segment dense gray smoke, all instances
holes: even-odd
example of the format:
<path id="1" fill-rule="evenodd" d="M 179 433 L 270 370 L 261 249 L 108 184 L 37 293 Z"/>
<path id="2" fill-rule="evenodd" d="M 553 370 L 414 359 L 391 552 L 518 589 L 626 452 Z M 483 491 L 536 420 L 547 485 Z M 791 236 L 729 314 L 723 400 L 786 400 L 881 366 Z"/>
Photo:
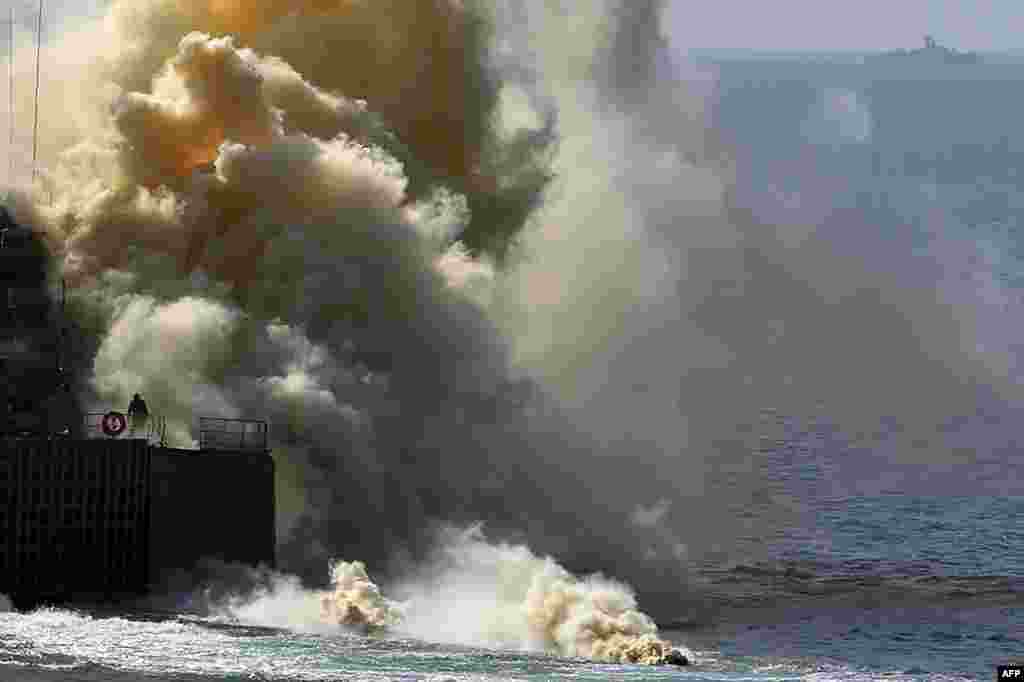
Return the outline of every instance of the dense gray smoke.
<path id="1" fill-rule="evenodd" d="M 915 442 L 947 415 L 973 409 L 974 381 L 1013 393 L 967 346 L 969 331 L 931 291 L 870 270 L 808 224 L 772 224 L 736 203 L 729 156 L 705 124 L 712 77 L 680 62 L 668 43 L 662 3 L 606 0 L 584 3 L 321 0 L 252 3 L 227 0 L 112 1 L 102 20 L 66 27 L 45 51 L 65 68 L 50 77 L 43 103 L 43 176 L 17 214 L 44 236 L 71 285 L 74 313 L 96 340 L 88 398 L 94 406 L 123 405 L 137 391 L 168 421 L 176 445 L 194 441 L 194 417 L 206 414 L 270 419 L 278 473 L 280 568 L 323 584 L 328 558 L 360 559 L 375 576 L 401 571 L 426 550 L 433 521 L 486 522 L 490 531 L 555 557 L 573 572 L 598 570 L 634 583 L 656 616 L 677 616 L 691 568 L 710 561 L 746 560 L 796 515 L 758 456 L 759 438 L 777 437 L 759 421 L 762 407 L 802 415 L 824 408 L 854 433 L 874 431 L 885 416 L 901 415 L 905 442 Z M 893 450 L 917 467 L 950 462 L 945 449 Z"/>
<path id="2" fill-rule="evenodd" d="M 594 124 L 583 109 L 559 112 L 617 41 L 619 19 L 605 6 L 578 18 L 558 12 L 543 17 L 547 41 L 578 19 L 583 22 L 569 72 L 543 73 L 549 64 L 563 71 L 563 54 L 542 53 L 534 63 L 502 56 L 495 13 L 467 2 L 374 3 L 340 2 L 263 8 L 216 2 L 113 3 L 101 22 L 67 30 L 46 52 L 80 68 L 59 76 L 95 115 L 44 120 L 46 167 L 29 209 L 17 216 L 45 236 L 72 288 L 72 308 L 100 342 L 91 363 L 93 406 L 122 405 L 134 391 L 145 395 L 152 411 L 168 418 L 171 442 L 186 446 L 195 438 L 193 418 L 201 413 L 270 419 L 279 473 L 280 567 L 321 583 L 327 558 L 346 555 L 377 567 L 422 553 L 432 521 L 488 521 L 494 533 L 530 538 L 535 547 L 590 569 L 625 570 L 632 500 L 593 452 L 604 446 L 558 412 L 559 396 L 546 395 L 545 368 L 535 362 L 533 295 L 516 272 L 521 261 L 550 268 L 534 254 L 586 185 L 569 177 L 573 160 L 557 161 L 556 127 Z M 625 244 L 622 228 L 607 223 L 598 229 Z M 561 240 L 580 228 L 574 220 Z"/>

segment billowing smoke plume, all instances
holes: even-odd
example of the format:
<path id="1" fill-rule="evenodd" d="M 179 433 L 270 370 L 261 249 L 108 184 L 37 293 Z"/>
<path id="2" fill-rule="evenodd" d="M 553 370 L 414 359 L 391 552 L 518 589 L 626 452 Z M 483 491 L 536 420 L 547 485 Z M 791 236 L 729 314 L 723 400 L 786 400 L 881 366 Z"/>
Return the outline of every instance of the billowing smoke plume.
<path id="1" fill-rule="evenodd" d="M 60 75 L 95 115 L 43 122 L 45 170 L 35 191 L 36 213 L 18 215 L 46 235 L 72 289 L 70 306 L 99 341 L 91 365 L 93 406 L 122 406 L 135 391 L 145 395 L 152 411 L 167 417 L 172 444 L 187 445 L 195 439 L 193 418 L 199 414 L 268 418 L 278 467 L 282 567 L 320 583 L 324 562 L 343 551 L 381 569 L 390 558 L 421 554 L 430 520 L 488 521 L 496 532 L 526 536 L 541 549 L 590 568 L 618 569 L 615 549 L 633 501 L 621 498 L 592 451 L 599 445 L 560 415 L 542 385 L 530 380 L 532 360 L 512 362 L 507 331 L 532 327 L 532 294 L 501 282 L 527 254 L 520 239 L 552 179 L 557 99 L 545 94 L 538 63 L 515 64 L 492 51 L 496 16 L 471 2 L 366 3 L 338 1 L 254 12 L 230 3 L 179 2 L 113 3 L 102 22 L 66 31 L 45 53 L 85 68 Z M 591 40 L 606 40 L 598 27 L 615 17 L 594 13 Z"/>
<path id="2" fill-rule="evenodd" d="M 306 590 L 295 576 L 233 565 L 207 565 L 215 579 L 191 596 L 191 603 L 211 615 L 237 620 L 245 623 L 333 634 L 341 628 L 369 633 L 380 633 L 400 625 L 405 614 L 402 605 L 386 598 L 376 584 L 371 581 L 362 562 L 337 561 L 331 567 L 329 588 L 325 590 Z"/>
<path id="3" fill-rule="evenodd" d="M 973 408 L 979 383 L 1013 394 L 1015 387 L 992 377 L 969 342 L 970 314 L 959 320 L 925 287 L 908 288 L 891 270 L 878 274 L 844 251 L 845 239 L 802 219 L 773 225 L 742 201 L 734 182 L 734 163 L 706 124 L 707 75 L 675 60 L 665 37 L 665 7 L 653 0 L 574 3 L 329 0 L 249 3 L 214 0 L 117 0 L 101 20 L 67 27 L 43 52 L 62 68 L 44 71 L 40 180 L 18 217 L 44 234 L 72 287 L 71 307 L 96 344 L 89 362 L 92 404 L 123 406 L 135 391 L 168 420 L 175 444 L 192 442 L 196 414 L 269 418 L 279 479 L 280 566 L 321 585 L 329 558 L 359 557 L 374 575 L 383 575 L 425 552 L 430 521 L 479 522 L 583 574 L 598 570 L 631 581 L 668 616 L 674 616 L 691 566 L 756 552 L 797 513 L 758 454 L 759 439 L 779 437 L 758 419 L 764 406 L 791 414 L 813 413 L 821 402 L 854 433 L 872 433 L 883 416 L 904 417 L 901 443 L 913 444 L 946 415 Z M 904 462 L 925 467 L 948 454 L 926 447 L 894 448 Z M 19 73 L 33 61 L 19 52 Z"/>
<path id="4" fill-rule="evenodd" d="M 399 609 L 383 597 L 378 587 L 370 580 L 363 563 L 357 562 L 338 562 L 332 569 L 333 592 L 322 595 L 320 619 L 324 622 L 350 627 L 383 628 L 396 625 L 401 621 L 402 615 Z"/>
<path id="5" fill-rule="evenodd" d="M 657 636 L 657 627 L 649 617 L 638 610 L 632 589 L 596 573 L 580 580 L 550 558 L 539 558 L 525 546 L 487 541 L 479 526 L 464 530 L 446 529 L 430 561 L 420 565 L 416 575 L 394 589 L 399 602 L 386 598 L 360 562 L 337 562 L 332 568 L 332 589 L 321 592 L 304 591 L 288 578 L 277 578 L 247 599 L 234 598 L 221 605 L 218 610 L 245 623 L 315 629 L 325 624 L 376 631 L 387 630 L 431 641 L 542 652 L 601 661 L 655 664 L 669 662 L 673 646 Z"/>
<path id="6" fill-rule="evenodd" d="M 657 637 L 657 627 L 650 618 L 639 610 L 631 588 L 597 574 L 578 579 L 549 557 L 540 558 L 523 545 L 488 542 L 478 527 L 463 531 L 448 531 L 428 568 L 421 569 L 418 578 L 395 589 L 404 601 L 405 613 L 400 626 L 402 630 L 428 640 L 552 652 L 561 655 L 620 662 L 661 663 L 669 653 L 672 645 Z M 437 623 L 436 613 L 447 613 L 443 623 Z"/>

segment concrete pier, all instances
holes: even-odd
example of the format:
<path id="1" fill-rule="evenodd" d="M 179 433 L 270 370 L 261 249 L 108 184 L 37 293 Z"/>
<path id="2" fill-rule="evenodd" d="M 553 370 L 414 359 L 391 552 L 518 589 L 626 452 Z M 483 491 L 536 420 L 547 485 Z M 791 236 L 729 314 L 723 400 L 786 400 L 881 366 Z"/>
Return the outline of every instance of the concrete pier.
<path id="1" fill-rule="evenodd" d="M 274 462 L 267 451 L 172 450 L 141 440 L 86 439 L 4 439 L 0 441 L 0 591 L 21 604 L 45 602 L 55 603 L 144 594 L 171 574 L 190 570 L 200 559 L 211 558 L 229 562 L 274 565 Z"/>

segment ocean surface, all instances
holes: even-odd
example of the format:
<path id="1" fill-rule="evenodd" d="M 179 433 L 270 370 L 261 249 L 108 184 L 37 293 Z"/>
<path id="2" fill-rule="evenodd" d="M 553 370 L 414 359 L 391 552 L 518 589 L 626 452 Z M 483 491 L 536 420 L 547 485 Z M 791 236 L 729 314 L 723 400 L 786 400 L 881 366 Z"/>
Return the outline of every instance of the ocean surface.
<path id="1" fill-rule="evenodd" d="M 1024 659 L 1024 457 L 1013 439 L 1012 406 L 995 405 L 952 419 L 941 435 L 945 442 L 964 440 L 965 457 L 954 465 L 932 471 L 925 465 L 894 467 L 885 428 L 862 441 L 835 428 L 829 415 L 781 415 L 767 409 L 758 453 L 779 495 L 792 502 L 794 524 L 755 541 L 768 545 L 770 559 L 709 564 L 696 571 L 706 597 L 691 618 L 662 625 L 662 635 L 691 652 L 695 665 L 685 668 L 608 665 L 531 653 L 460 647 L 408 638 L 278 629 L 180 613 L 41 610 L 28 614 L 0 613 L 0 682 L 59 680 L 114 682 L 133 680 L 720 680 L 924 680 L 993 679 L 995 666 Z M 1024 67 L 893 74 L 850 65 L 810 67 L 777 61 L 715 65 L 716 83 L 709 120 L 737 160 L 736 201 L 769 222 L 810 221 L 826 231 L 833 216 L 855 213 L 862 228 L 890 233 L 894 250 L 928 249 L 940 231 L 945 245 L 970 251 L 961 281 L 983 283 L 991 303 L 992 343 L 1006 349 L 1015 370 L 1018 339 L 1007 337 L 997 321 L 1017 313 L 1024 273 L 1019 227 L 1024 226 Z M 865 252 L 864 261 L 889 269 L 893 254 Z M 859 243 L 842 242 L 854 254 Z"/>

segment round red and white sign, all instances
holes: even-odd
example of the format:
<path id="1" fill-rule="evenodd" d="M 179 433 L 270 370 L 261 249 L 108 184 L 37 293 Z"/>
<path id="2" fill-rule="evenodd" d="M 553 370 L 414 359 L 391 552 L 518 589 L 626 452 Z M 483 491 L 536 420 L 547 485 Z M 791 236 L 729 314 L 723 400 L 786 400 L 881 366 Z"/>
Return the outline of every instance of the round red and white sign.
<path id="1" fill-rule="evenodd" d="M 116 411 L 111 411 L 104 415 L 101 426 L 104 433 L 109 436 L 118 436 L 127 428 L 127 419 L 124 414 Z"/>

